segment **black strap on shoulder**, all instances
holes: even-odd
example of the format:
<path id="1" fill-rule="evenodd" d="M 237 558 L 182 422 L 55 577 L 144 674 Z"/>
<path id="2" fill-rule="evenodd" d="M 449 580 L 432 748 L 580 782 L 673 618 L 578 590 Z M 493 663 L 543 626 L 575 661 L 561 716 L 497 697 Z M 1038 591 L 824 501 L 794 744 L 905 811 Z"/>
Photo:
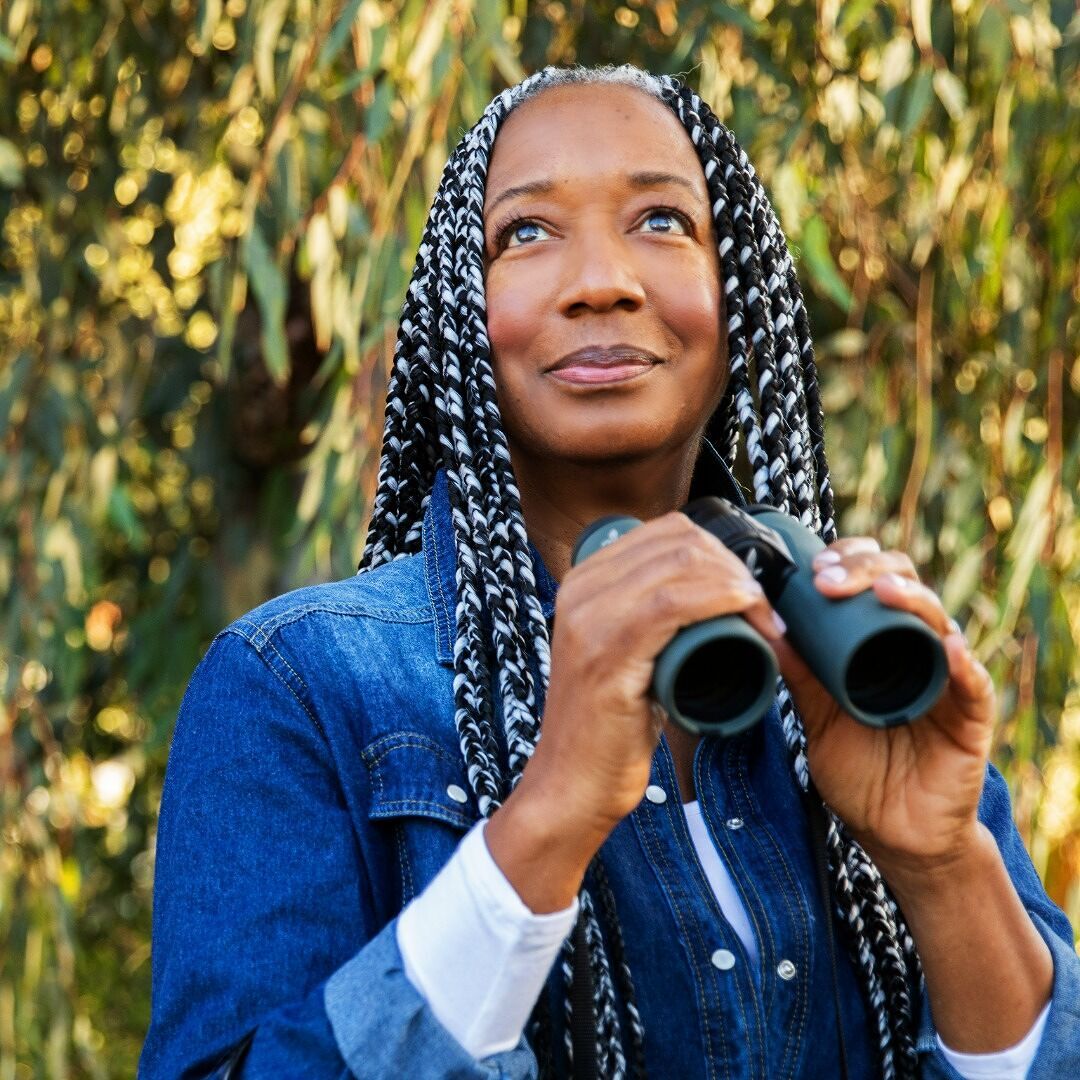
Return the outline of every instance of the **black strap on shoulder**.
<path id="1" fill-rule="evenodd" d="M 597 1018 L 595 1013 L 593 980 L 585 928 L 585 912 L 580 910 L 573 932 L 572 977 L 570 991 L 571 1013 L 571 1035 L 573 1058 L 573 1075 L 576 1080 L 598 1080 L 596 1047 L 597 1035 Z"/>
<path id="2" fill-rule="evenodd" d="M 230 1080 L 240 1075 L 240 1070 L 255 1035 L 254 1030 L 245 1035 L 243 1039 L 229 1052 L 227 1058 L 213 1075 L 212 1080 Z"/>
<path id="3" fill-rule="evenodd" d="M 821 899 L 830 961 L 836 1024 L 842 1080 L 849 1080 L 850 1075 L 843 1028 L 841 1002 L 838 976 L 837 953 L 833 918 L 834 902 L 829 877 L 827 844 L 828 822 L 824 805 L 811 780 L 806 797 L 817 880 Z"/>

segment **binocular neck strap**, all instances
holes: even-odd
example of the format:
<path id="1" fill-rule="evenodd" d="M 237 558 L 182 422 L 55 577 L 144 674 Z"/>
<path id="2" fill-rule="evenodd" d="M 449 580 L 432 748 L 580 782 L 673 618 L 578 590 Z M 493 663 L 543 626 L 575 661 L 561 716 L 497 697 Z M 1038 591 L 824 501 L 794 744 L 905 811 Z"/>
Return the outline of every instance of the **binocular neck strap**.
<path id="1" fill-rule="evenodd" d="M 585 924 L 586 915 L 583 906 L 573 929 L 572 976 L 570 989 L 571 1009 L 571 1038 L 573 1058 L 573 1075 L 576 1080 L 597 1080 L 597 1020 L 594 1003 L 594 991 Z"/>
<path id="2" fill-rule="evenodd" d="M 836 942 L 833 918 L 834 904 L 829 876 L 827 840 L 828 822 L 824 804 L 811 780 L 805 797 L 811 829 L 811 839 L 817 879 L 821 898 L 830 962 L 841 1073 L 842 1080 L 849 1080 L 850 1076 L 843 1027 L 838 975 Z"/>

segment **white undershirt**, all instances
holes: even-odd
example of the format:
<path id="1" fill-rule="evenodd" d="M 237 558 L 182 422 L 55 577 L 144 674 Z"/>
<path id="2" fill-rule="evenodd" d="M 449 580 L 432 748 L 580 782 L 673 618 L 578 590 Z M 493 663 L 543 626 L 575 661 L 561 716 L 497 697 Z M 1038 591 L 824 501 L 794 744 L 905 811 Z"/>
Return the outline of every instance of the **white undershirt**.
<path id="1" fill-rule="evenodd" d="M 477 1060 L 515 1047 L 562 944 L 571 931 L 577 915 L 578 899 L 562 911 L 537 916 L 527 908 L 488 851 L 481 821 L 468 832 L 449 861 L 429 885 L 400 912 L 396 930 L 406 976 L 423 997 L 440 1022 Z M 720 908 L 756 968 L 759 954 L 751 923 L 726 865 L 712 842 L 697 801 L 683 806 L 695 850 Z M 1022 1042 L 1004 1051 L 985 1054 L 958 1054 L 937 1041 L 950 1064 L 966 1080 L 1024 1080 L 1037 1052 L 1050 1008 L 1049 1003 Z"/>
<path id="2" fill-rule="evenodd" d="M 696 800 L 682 805 L 692 841 L 710 886 L 725 918 L 733 929 L 756 968 L 759 962 L 757 941 L 746 910 L 726 865 L 717 852 L 708 833 L 699 804 Z"/>

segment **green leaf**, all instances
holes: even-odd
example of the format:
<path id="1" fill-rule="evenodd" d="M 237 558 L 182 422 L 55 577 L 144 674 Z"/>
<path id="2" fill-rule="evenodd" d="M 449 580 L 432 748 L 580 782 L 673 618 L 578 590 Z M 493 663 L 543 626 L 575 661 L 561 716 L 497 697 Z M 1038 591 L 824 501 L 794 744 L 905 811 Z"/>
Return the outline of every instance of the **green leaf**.
<path id="1" fill-rule="evenodd" d="M 986 4 L 975 28 L 974 41 L 974 50 L 979 64 L 984 70 L 987 77 L 995 83 L 1000 82 L 1004 75 L 1012 50 L 1008 21 L 997 4 Z"/>
<path id="2" fill-rule="evenodd" d="M 874 19 L 880 6 L 877 0 L 850 0 L 844 6 L 838 20 L 838 29 L 844 34 L 848 34 L 858 30 L 866 22 Z"/>
<path id="3" fill-rule="evenodd" d="M 823 218 L 815 214 L 809 219 L 804 227 L 801 239 L 801 254 L 813 285 L 823 294 L 831 299 L 845 311 L 850 309 L 852 302 L 850 290 L 840 274 L 830 252 L 827 226 Z"/>
<path id="4" fill-rule="evenodd" d="M 923 119 L 934 96 L 932 74 L 930 70 L 923 69 L 919 71 L 909 83 L 903 111 L 899 126 L 903 134 L 909 134 Z"/>
<path id="5" fill-rule="evenodd" d="M 122 534 L 133 547 L 140 548 L 144 545 L 146 533 L 140 522 L 134 506 L 126 490 L 116 486 L 110 494 L 108 506 L 108 519 L 110 524 Z"/>
<path id="6" fill-rule="evenodd" d="M 262 330 L 262 344 L 263 358 L 272 377 L 280 384 L 285 382 L 288 376 L 290 364 L 285 328 L 285 314 L 287 299 L 287 285 L 277 261 L 276 255 L 266 242 L 257 223 L 253 222 L 244 246 L 244 264 L 260 310 Z"/>
<path id="7" fill-rule="evenodd" d="M 370 77 L 367 71 L 357 70 L 345 79 L 335 84 L 326 91 L 325 96 L 327 100 L 333 101 L 351 94 Z"/>
<path id="8" fill-rule="evenodd" d="M 396 96 L 396 87 L 392 80 L 384 77 L 378 83 L 374 97 L 365 117 L 365 133 L 369 141 L 373 143 L 378 142 L 386 132 L 390 121 L 390 107 Z"/>
<path id="9" fill-rule="evenodd" d="M 317 62 L 317 69 L 321 70 L 331 65 L 336 59 L 349 39 L 352 25 L 356 18 L 362 0 L 349 0 L 339 15 L 324 43 Z"/>

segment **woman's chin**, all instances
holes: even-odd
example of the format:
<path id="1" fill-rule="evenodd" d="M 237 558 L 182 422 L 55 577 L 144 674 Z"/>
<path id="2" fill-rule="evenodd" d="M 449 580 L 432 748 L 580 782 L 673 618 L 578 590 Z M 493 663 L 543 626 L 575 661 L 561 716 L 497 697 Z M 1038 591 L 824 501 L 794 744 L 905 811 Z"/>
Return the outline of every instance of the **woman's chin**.
<path id="1" fill-rule="evenodd" d="M 551 463 L 561 462 L 568 466 L 613 468 L 662 461 L 670 456 L 674 439 L 672 433 L 667 433 L 667 439 L 658 433 L 639 434 L 623 426 L 606 430 L 601 428 L 574 437 L 568 434 L 566 439 L 550 440 L 542 447 L 536 446 L 527 451 L 531 457 L 545 459 Z"/>

